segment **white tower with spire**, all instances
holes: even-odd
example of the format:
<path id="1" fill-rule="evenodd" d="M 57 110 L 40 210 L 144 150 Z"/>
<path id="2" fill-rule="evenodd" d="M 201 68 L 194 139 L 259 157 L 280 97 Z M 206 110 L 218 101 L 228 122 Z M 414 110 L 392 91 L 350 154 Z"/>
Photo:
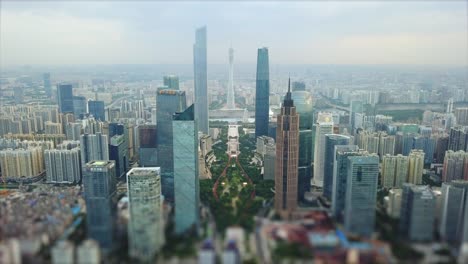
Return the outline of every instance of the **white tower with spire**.
<path id="1" fill-rule="evenodd" d="M 234 51 L 232 47 L 230 48 L 229 49 L 229 78 L 227 96 L 227 101 L 226 108 L 229 109 L 236 109 L 235 104 L 235 98 L 233 84 L 233 67 Z"/>

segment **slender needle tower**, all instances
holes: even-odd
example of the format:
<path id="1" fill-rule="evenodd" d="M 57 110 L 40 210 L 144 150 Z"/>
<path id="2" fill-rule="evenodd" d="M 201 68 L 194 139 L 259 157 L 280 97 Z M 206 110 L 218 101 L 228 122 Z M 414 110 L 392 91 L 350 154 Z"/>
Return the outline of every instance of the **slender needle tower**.
<path id="1" fill-rule="evenodd" d="M 235 109 L 235 98 L 233 84 L 233 69 L 234 51 L 232 47 L 229 50 L 229 80 L 228 84 L 227 101 L 227 109 Z"/>

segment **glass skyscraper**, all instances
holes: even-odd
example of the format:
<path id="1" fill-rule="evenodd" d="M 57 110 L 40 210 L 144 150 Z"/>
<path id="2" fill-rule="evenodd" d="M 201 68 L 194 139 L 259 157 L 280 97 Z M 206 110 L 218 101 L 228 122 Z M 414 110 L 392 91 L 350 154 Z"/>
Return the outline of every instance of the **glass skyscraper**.
<path id="1" fill-rule="evenodd" d="M 174 165 L 174 175 L 175 231 L 177 233 L 182 233 L 188 230 L 192 227 L 198 229 L 199 223 L 199 179 L 198 146 L 198 132 L 197 123 L 194 119 L 194 106 L 193 104 L 183 112 L 175 114 L 172 124 L 173 128 L 173 143 Z"/>
<path id="2" fill-rule="evenodd" d="M 163 76 L 163 82 L 164 86 L 165 86 L 170 89 L 175 90 L 179 90 L 179 77 L 174 75 Z"/>
<path id="3" fill-rule="evenodd" d="M 375 222 L 375 214 L 378 178 L 379 174 L 379 157 L 375 154 L 370 154 L 363 156 L 348 156 L 346 191 L 345 210 L 344 225 L 347 232 L 349 233 L 366 237 L 370 237 L 373 233 Z"/>
<path id="4" fill-rule="evenodd" d="M 298 197 L 301 201 L 304 197 L 304 194 L 310 190 L 310 185 L 312 173 L 313 143 L 313 133 L 312 129 L 313 125 L 313 110 L 312 97 L 310 92 L 305 91 L 305 84 L 301 82 L 293 82 L 292 85 L 293 90 L 292 94 L 292 98 L 296 107 L 296 110 L 299 115 L 299 153 L 298 176 Z"/>
<path id="5" fill-rule="evenodd" d="M 270 91 L 269 74 L 269 62 L 268 49 L 265 47 L 258 49 L 257 62 L 256 85 L 255 120 L 255 137 L 264 136 L 268 136 L 269 112 L 269 95 Z"/>
<path id="6" fill-rule="evenodd" d="M 61 84 L 57 85 L 57 100 L 59 108 L 60 113 L 74 113 L 73 100 L 73 89 L 71 84 Z"/>
<path id="7" fill-rule="evenodd" d="M 73 96 L 73 100 L 74 114 L 76 119 L 83 119 L 84 116 L 87 112 L 87 101 L 85 97 L 83 96 Z"/>
<path id="8" fill-rule="evenodd" d="M 361 155 L 358 146 L 354 145 L 345 145 L 343 146 L 337 146 L 335 152 L 333 164 L 333 174 L 332 197 L 332 213 L 335 218 L 340 222 L 342 222 L 344 215 L 345 202 L 346 198 L 347 179 L 348 157 L 351 156 Z"/>
<path id="9" fill-rule="evenodd" d="M 116 169 L 116 176 L 119 180 L 120 177 L 123 181 L 126 172 L 129 166 L 128 159 L 128 149 L 125 140 L 124 135 L 115 135 L 110 139 L 109 150 L 109 159 L 115 161 Z"/>
<path id="10" fill-rule="evenodd" d="M 115 208 L 113 202 L 113 197 L 116 191 L 115 172 L 115 165 L 114 161 L 99 160 L 95 160 L 87 163 L 85 166 L 83 178 L 84 193 L 87 211 L 87 229 L 88 237 L 97 241 L 103 249 L 108 250 L 112 249 L 114 228 L 115 212 Z"/>
<path id="11" fill-rule="evenodd" d="M 207 39 L 206 27 L 201 27 L 196 30 L 195 39 L 195 43 L 193 47 L 194 59 L 194 68 L 195 102 L 195 118 L 197 121 L 199 130 L 205 134 L 209 134 L 208 112 L 208 108 L 207 79 L 207 44 L 206 37 Z"/>
<path id="12" fill-rule="evenodd" d="M 104 102 L 102 101 L 94 101 L 90 100 L 89 102 L 88 100 L 88 113 L 92 114 L 93 116 L 96 120 L 105 121 L 105 109 Z"/>
<path id="13" fill-rule="evenodd" d="M 324 177 L 323 194 L 327 199 L 331 200 L 332 195 L 333 183 L 333 169 L 335 158 L 335 150 L 336 150 L 335 146 L 344 145 L 350 145 L 350 137 L 344 135 L 330 134 L 326 134 L 325 137 L 325 154 Z"/>
<path id="14" fill-rule="evenodd" d="M 51 97 L 52 96 L 52 92 L 50 78 L 50 73 L 44 73 L 43 76 L 43 80 L 44 90 L 47 97 Z"/>
<path id="15" fill-rule="evenodd" d="M 173 132 L 172 125 L 173 115 L 177 112 L 183 112 L 186 108 L 186 96 L 184 91 L 162 89 L 157 92 L 157 134 L 158 154 L 157 161 L 158 165 L 161 169 L 162 183 L 162 192 L 166 200 L 173 201 L 174 199 L 174 181 L 173 146 Z"/>

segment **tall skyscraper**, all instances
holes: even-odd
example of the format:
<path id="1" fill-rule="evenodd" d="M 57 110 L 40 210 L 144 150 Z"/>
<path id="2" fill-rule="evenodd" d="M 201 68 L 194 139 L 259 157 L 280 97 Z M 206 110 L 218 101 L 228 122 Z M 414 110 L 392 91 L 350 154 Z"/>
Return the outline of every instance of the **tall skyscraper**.
<path id="1" fill-rule="evenodd" d="M 435 216 L 435 204 L 436 206 L 435 196 L 429 186 L 418 186 L 411 184 L 403 184 L 403 191 L 399 225 L 401 234 L 411 241 L 432 241 L 433 235 L 433 228 Z"/>
<path id="2" fill-rule="evenodd" d="M 50 73 L 44 73 L 43 76 L 43 84 L 45 93 L 47 97 L 51 97 L 52 95 L 52 90 L 50 78 Z"/>
<path id="3" fill-rule="evenodd" d="M 291 99 L 290 82 L 288 85 L 288 90 L 281 109 L 281 113 L 277 116 L 276 145 L 276 157 L 275 180 L 275 211 L 285 218 L 290 218 L 292 213 L 296 210 L 298 197 L 298 180 L 297 175 L 298 171 L 299 151 L 299 117 L 296 111 L 293 100 Z"/>
<path id="4" fill-rule="evenodd" d="M 184 91 L 168 90 L 158 90 L 157 97 L 157 128 L 158 160 L 157 159 L 158 165 L 161 169 L 162 183 L 162 191 L 166 200 L 173 201 L 174 199 L 174 178 L 173 171 L 174 173 L 173 154 L 173 134 L 172 123 L 173 115 L 177 112 L 183 112 L 186 108 L 186 99 Z M 196 108 L 195 113 L 196 115 Z"/>
<path id="5" fill-rule="evenodd" d="M 375 222 L 375 213 L 379 167 L 379 157 L 373 153 L 365 156 L 348 156 L 348 172 L 346 186 L 346 197 L 345 208 L 344 225 L 347 232 L 365 237 L 369 237 L 373 233 Z"/>
<path id="6" fill-rule="evenodd" d="M 73 89 L 71 84 L 61 84 L 57 85 L 57 99 L 60 113 L 72 113 L 74 112 L 73 99 Z"/>
<path id="7" fill-rule="evenodd" d="M 145 167 L 153 167 L 158 164 L 157 159 L 158 152 L 157 146 L 158 148 L 157 139 L 157 125 L 138 125 L 139 147 L 139 162 L 140 166 Z"/>
<path id="8" fill-rule="evenodd" d="M 175 90 L 179 90 L 179 77 L 174 75 L 168 75 L 163 77 L 163 81 L 164 87 L 165 85 L 168 89 Z"/>
<path id="9" fill-rule="evenodd" d="M 103 249 L 108 250 L 112 249 L 113 241 L 113 235 L 115 223 L 115 206 L 113 202 L 113 197 L 116 191 L 115 172 L 115 165 L 114 161 L 98 160 L 94 160 L 87 163 L 84 168 L 83 177 L 84 194 L 86 203 L 87 215 L 87 229 L 88 237 L 97 241 Z"/>
<path id="10" fill-rule="evenodd" d="M 466 228 L 468 228 L 468 212 L 465 211 L 468 209 L 468 181 L 464 180 L 455 180 L 451 182 L 442 184 L 442 205 L 439 226 L 439 232 L 443 241 L 457 244 L 463 242 L 463 233 Z"/>
<path id="11" fill-rule="evenodd" d="M 229 79 L 228 83 L 227 100 L 227 106 L 226 104 L 227 109 L 235 109 L 235 99 L 233 81 L 233 69 L 234 51 L 232 47 L 229 50 Z"/>
<path id="12" fill-rule="evenodd" d="M 305 84 L 301 82 L 293 82 L 292 85 L 293 92 L 292 93 L 292 99 L 296 108 L 300 120 L 299 125 L 299 153 L 298 176 L 298 195 L 300 200 L 304 198 L 305 193 L 309 191 L 312 174 L 313 144 L 313 110 L 312 97 L 310 92 L 305 91 Z"/>
<path id="13" fill-rule="evenodd" d="M 354 145 L 349 145 L 345 146 L 337 146 L 335 152 L 333 164 L 333 176 L 332 201 L 332 213 L 335 218 L 340 222 L 343 220 L 344 214 L 346 195 L 348 167 L 348 156 L 354 156 L 366 154 L 368 152 L 359 152 L 358 146 Z"/>
<path id="14" fill-rule="evenodd" d="M 160 168 L 154 167 L 149 167 L 145 168 L 132 168 L 127 174 L 127 186 L 129 201 L 129 207 L 130 219 L 128 227 L 129 247 L 129 255 L 142 261 L 151 261 L 154 256 L 161 248 L 164 243 L 164 235 L 161 193 L 161 187 Z"/>
<path id="15" fill-rule="evenodd" d="M 126 143 L 125 145 L 125 140 L 124 135 L 115 135 L 110 139 L 109 150 L 109 159 L 115 161 L 116 173 L 116 177 L 122 179 L 126 172 L 129 167 L 128 159 L 128 149 Z"/>
<path id="16" fill-rule="evenodd" d="M 312 186 L 323 187 L 324 172 L 325 164 L 325 134 L 333 134 L 333 118 L 331 113 L 321 112 L 318 115 L 316 127 L 316 132 L 314 148 L 314 171 L 313 178 L 311 184 Z"/>
<path id="17" fill-rule="evenodd" d="M 193 47 L 194 57 L 194 73 L 195 95 L 195 118 L 197 121 L 199 130 L 205 134 L 209 134 L 208 111 L 208 106 L 207 75 L 207 37 L 206 26 L 196 29 L 195 39 L 195 43 Z"/>
<path id="18" fill-rule="evenodd" d="M 80 150 L 79 148 L 74 148 L 70 150 L 66 149 L 60 150 L 56 149 L 50 150 L 44 150 L 44 156 L 45 166 L 47 177 L 47 182 L 54 183 L 76 183 L 80 182 L 81 178 L 81 171 Z"/>
<path id="19" fill-rule="evenodd" d="M 172 125 L 173 129 L 174 179 L 175 213 L 175 233 L 182 233 L 193 227 L 197 231 L 199 224 L 199 175 L 198 152 L 198 132 L 197 123 L 194 119 L 194 106 L 193 104 L 183 112 L 174 114 Z"/>
<path id="20" fill-rule="evenodd" d="M 325 137 L 325 145 L 324 176 L 323 195 L 330 201 L 332 197 L 333 187 L 333 173 L 334 163 L 336 155 L 336 146 L 345 145 L 350 145 L 350 137 L 344 135 L 330 134 L 326 134 Z"/>
<path id="21" fill-rule="evenodd" d="M 424 159 L 425 153 L 421 150 L 411 150 L 411 151 L 408 157 L 409 161 L 408 168 L 408 182 L 414 184 L 418 185 L 422 184 L 422 178 L 424 166 Z"/>
<path id="22" fill-rule="evenodd" d="M 77 123 L 72 123 L 70 122 L 65 125 L 65 129 L 66 139 L 69 140 L 80 140 L 81 133 L 82 127 L 81 123 L 75 122 Z"/>
<path id="23" fill-rule="evenodd" d="M 408 157 L 400 154 L 394 156 L 388 155 L 383 156 L 382 167 L 382 187 L 387 188 L 391 188 L 395 187 L 398 188 L 402 188 L 403 183 L 407 182 L 408 174 L 408 167 L 409 163 L 408 161 Z"/>
<path id="24" fill-rule="evenodd" d="M 269 73 L 269 59 L 268 50 L 266 47 L 258 49 L 257 62 L 256 84 L 255 119 L 255 137 L 264 136 L 268 136 L 269 112 L 269 96 L 270 92 Z"/>
<path id="25" fill-rule="evenodd" d="M 81 135 L 80 142 L 81 154 L 81 158 L 82 166 L 84 167 L 86 163 L 95 160 L 109 160 L 108 141 L 107 136 L 100 133 L 94 134 L 87 134 Z"/>
<path id="26" fill-rule="evenodd" d="M 88 101 L 88 111 L 96 120 L 105 121 L 105 108 L 104 101 L 95 101 L 92 100 Z"/>

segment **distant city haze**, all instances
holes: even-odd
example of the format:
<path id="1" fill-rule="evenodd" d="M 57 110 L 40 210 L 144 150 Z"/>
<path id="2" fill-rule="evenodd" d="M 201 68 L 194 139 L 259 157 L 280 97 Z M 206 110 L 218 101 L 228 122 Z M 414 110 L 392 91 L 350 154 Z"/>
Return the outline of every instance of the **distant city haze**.
<path id="1" fill-rule="evenodd" d="M 228 64 L 228 50 L 231 45 L 236 51 L 236 64 L 255 64 L 258 47 L 268 47 L 270 54 L 270 64 L 432 64 L 467 65 L 468 29 L 466 1 L 396 1 L 324 2 L 320 1 L 280 2 L 174 2 L 77 1 L 73 2 L 52 1 L 42 2 L 17 1 L 1 1 L 0 6 L 0 66 L 20 65 L 99 64 L 193 64 L 194 29 L 207 26 L 207 54 L 208 64 Z"/>

